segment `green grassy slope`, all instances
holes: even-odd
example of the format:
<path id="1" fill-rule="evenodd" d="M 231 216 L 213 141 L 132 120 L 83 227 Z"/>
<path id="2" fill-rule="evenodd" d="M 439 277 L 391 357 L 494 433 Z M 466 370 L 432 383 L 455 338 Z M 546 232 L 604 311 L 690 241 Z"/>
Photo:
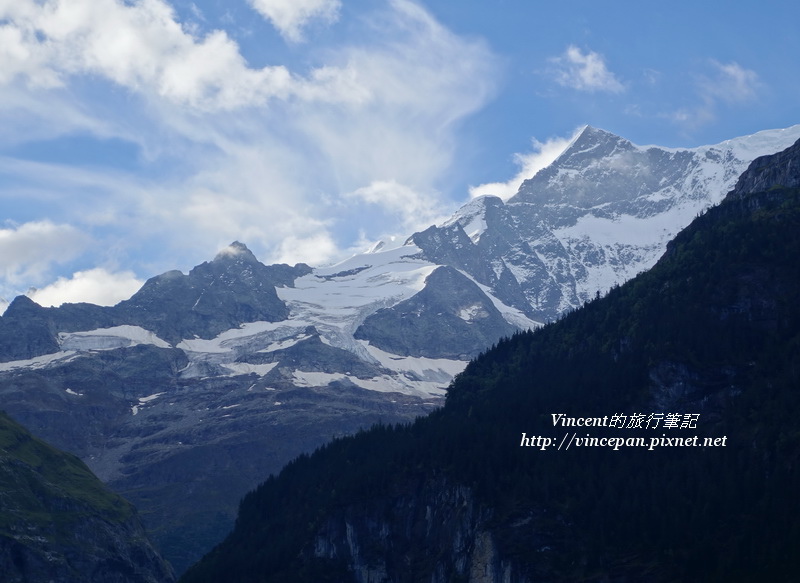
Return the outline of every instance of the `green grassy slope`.
<path id="1" fill-rule="evenodd" d="M 149 542 L 131 504 L 112 492 L 75 456 L 59 451 L 33 436 L 4 413 L 0 411 L 0 571 L 4 582 L 45 581 L 79 583 L 93 581 L 118 581 L 150 583 L 167 583 L 174 580 L 171 569 L 158 555 Z"/>

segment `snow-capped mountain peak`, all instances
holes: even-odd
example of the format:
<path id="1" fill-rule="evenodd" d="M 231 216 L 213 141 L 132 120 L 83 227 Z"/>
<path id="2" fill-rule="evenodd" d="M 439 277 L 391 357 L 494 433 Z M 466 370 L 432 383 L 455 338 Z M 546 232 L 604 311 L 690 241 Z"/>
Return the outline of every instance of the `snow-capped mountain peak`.
<path id="1" fill-rule="evenodd" d="M 523 182 L 517 194 L 504 203 L 499 199 L 484 198 L 470 201 L 443 224 L 411 237 L 423 250 L 423 256 L 435 261 L 447 260 L 487 286 L 506 303 L 522 308 L 533 319 L 549 320 L 653 265 L 665 248 L 667 241 L 705 209 L 721 200 L 753 158 L 785 149 L 800 138 L 800 125 L 785 129 L 770 130 L 708 146 L 681 149 L 638 145 L 604 130 L 586 125 L 553 163 Z M 460 225 L 472 245 L 466 245 L 453 230 Z"/>
<path id="2" fill-rule="evenodd" d="M 229 245 L 220 250 L 215 257 L 213 261 L 215 262 L 234 261 L 241 263 L 258 263 L 258 260 L 246 245 L 238 241 L 234 241 Z"/>

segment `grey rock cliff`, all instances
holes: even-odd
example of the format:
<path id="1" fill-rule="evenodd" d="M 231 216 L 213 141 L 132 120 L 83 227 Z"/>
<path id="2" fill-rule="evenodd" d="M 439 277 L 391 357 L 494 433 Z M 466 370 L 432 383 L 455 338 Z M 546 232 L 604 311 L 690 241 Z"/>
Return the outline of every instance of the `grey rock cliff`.
<path id="1" fill-rule="evenodd" d="M 738 180 L 731 196 L 741 198 L 751 193 L 765 191 L 776 187 L 793 188 L 800 187 L 800 165 L 797 154 L 800 149 L 800 141 L 789 148 L 772 156 L 762 156 L 753 161 L 746 171 Z"/>

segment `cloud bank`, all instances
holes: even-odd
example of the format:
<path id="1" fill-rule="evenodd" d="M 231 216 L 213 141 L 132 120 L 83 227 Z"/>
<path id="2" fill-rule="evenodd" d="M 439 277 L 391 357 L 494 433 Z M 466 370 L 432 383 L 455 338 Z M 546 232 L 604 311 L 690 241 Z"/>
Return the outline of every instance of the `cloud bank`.
<path id="1" fill-rule="evenodd" d="M 0 84 L 8 83 L 20 76 L 30 88 L 47 89 L 67 86 L 75 75 L 97 75 L 127 89 L 182 105 L 203 110 L 231 109 L 264 103 L 271 99 L 347 100 L 349 89 L 336 70 L 329 68 L 313 71 L 307 79 L 293 74 L 284 66 L 249 67 L 238 46 L 224 30 L 214 30 L 202 37 L 194 36 L 190 27 L 179 22 L 172 7 L 162 0 L 143 0 L 134 4 L 123 3 L 118 0 L 53 0 L 42 3 L 25 0 L 13 2 L 7 0 L 0 5 L 0 18 L 7 21 L 0 29 L 0 53 L 4 66 L 0 72 Z M 315 14 L 314 7 L 328 3 L 303 1 L 291 3 L 292 8 L 280 8 L 288 3 L 260 0 L 257 6 L 276 12 L 291 31 Z"/>

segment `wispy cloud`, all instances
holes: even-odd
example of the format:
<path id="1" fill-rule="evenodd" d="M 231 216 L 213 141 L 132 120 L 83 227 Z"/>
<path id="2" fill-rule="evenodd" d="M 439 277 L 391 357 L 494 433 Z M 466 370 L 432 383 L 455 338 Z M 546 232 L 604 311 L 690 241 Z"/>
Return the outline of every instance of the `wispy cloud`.
<path id="1" fill-rule="evenodd" d="M 516 153 L 513 159 L 519 170 L 515 176 L 508 181 L 483 184 L 470 187 L 469 191 L 472 198 L 484 195 L 495 195 L 505 200 L 516 194 L 524 180 L 531 178 L 540 170 L 551 164 L 584 128 L 580 127 L 576 129 L 570 137 L 552 137 L 543 142 L 536 139 L 532 140 L 533 151 L 526 153 Z"/>
<path id="2" fill-rule="evenodd" d="M 303 30 L 311 21 L 318 20 L 328 23 L 335 22 L 338 18 L 339 10 L 342 3 L 338 0 L 249 0 L 250 5 L 271 22 L 284 38 L 292 42 L 299 42 L 303 40 Z"/>
<path id="3" fill-rule="evenodd" d="M 717 111 L 722 103 L 730 105 L 743 104 L 755 100 L 762 85 L 758 75 L 755 71 L 743 67 L 736 62 L 722 63 L 711 58 L 708 62 L 711 69 L 709 73 L 698 75 L 696 81 L 696 89 L 699 102 L 693 106 L 682 108 L 667 115 L 674 121 L 691 129 L 711 122 L 716 119 Z"/>
<path id="4" fill-rule="evenodd" d="M 282 240 L 274 261 L 281 263 L 292 264 L 304 262 L 317 266 L 323 265 L 338 254 L 340 250 L 331 236 L 325 232 L 310 233 L 303 236 L 289 235 Z"/>
<path id="5" fill-rule="evenodd" d="M 711 65 L 714 71 L 710 76 L 704 76 L 700 78 L 698 83 L 701 94 L 705 100 L 720 100 L 732 103 L 751 101 L 757 96 L 758 89 L 761 85 L 758 75 L 755 71 L 745 68 L 735 62 L 721 63 L 715 60 L 710 60 Z"/>
<path id="6" fill-rule="evenodd" d="M 554 68 L 553 72 L 556 82 L 563 86 L 581 91 L 619 93 L 625 90 L 624 86 L 608 68 L 602 55 L 590 50 L 584 53 L 580 48 L 570 44 L 562 55 L 549 59 Z"/>
<path id="7" fill-rule="evenodd" d="M 414 231 L 425 228 L 444 219 L 447 214 L 437 199 L 434 193 L 423 193 L 392 180 L 379 180 L 346 194 L 346 198 L 358 200 L 375 207 L 395 218 L 398 226 L 409 234 Z"/>

